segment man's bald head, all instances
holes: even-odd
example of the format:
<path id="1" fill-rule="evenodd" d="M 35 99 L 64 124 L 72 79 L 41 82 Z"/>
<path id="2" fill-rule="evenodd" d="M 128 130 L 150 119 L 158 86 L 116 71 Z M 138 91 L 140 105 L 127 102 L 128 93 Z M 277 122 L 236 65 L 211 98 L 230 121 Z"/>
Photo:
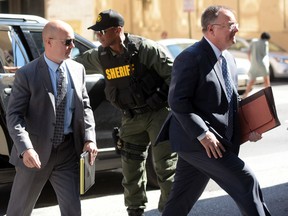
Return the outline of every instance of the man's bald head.
<path id="1" fill-rule="evenodd" d="M 43 40 L 47 39 L 48 38 L 53 38 L 57 36 L 57 33 L 59 33 L 59 31 L 69 32 L 73 32 L 73 30 L 71 26 L 65 22 L 60 20 L 55 20 L 47 23 L 44 28 L 42 34 Z"/>
<path id="2" fill-rule="evenodd" d="M 73 29 L 72 28 L 69 24 L 63 21 L 59 20 L 55 20 L 47 23 L 44 28 L 42 34 L 43 41 L 45 49 L 45 53 L 46 57 L 53 61 L 57 63 L 61 63 L 64 59 L 70 58 L 72 48 L 74 48 L 75 47 L 74 42 L 74 38 L 75 38 Z"/>

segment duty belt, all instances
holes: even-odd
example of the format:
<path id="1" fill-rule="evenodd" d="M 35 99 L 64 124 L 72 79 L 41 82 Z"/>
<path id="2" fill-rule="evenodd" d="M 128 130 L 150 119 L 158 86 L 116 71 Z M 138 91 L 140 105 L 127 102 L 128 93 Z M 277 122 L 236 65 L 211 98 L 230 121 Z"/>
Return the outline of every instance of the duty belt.
<path id="1" fill-rule="evenodd" d="M 148 105 L 144 105 L 146 106 L 134 108 L 126 110 L 123 110 L 123 115 L 129 117 L 133 117 L 135 115 L 146 113 L 152 111 L 152 110 Z"/>

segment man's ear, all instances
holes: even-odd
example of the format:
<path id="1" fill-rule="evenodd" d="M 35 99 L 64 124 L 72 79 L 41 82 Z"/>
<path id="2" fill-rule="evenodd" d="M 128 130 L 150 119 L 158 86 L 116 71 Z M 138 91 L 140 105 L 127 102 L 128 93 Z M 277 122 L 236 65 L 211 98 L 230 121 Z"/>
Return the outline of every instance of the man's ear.
<path id="1" fill-rule="evenodd" d="M 207 31 L 210 33 L 213 33 L 214 31 L 213 25 L 211 24 L 210 23 L 207 27 Z"/>
<path id="2" fill-rule="evenodd" d="M 47 38 L 45 39 L 44 40 L 44 47 L 46 43 L 47 44 L 49 44 L 47 45 L 51 47 L 52 44 L 51 43 L 52 39 Z"/>
<path id="3" fill-rule="evenodd" d="M 115 32 L 116 33 L 120 34 L 121 31 L 121 27 L 119 26 L 120 27 L 116 27 Z"/>

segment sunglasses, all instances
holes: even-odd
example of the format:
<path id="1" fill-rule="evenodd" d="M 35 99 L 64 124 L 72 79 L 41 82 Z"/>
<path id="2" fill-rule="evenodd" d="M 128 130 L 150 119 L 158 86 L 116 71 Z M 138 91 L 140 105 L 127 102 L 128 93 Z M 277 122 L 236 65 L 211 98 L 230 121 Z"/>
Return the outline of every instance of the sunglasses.
<path id="1" fill-rule="evenodd" d="M 94 32 L 97 34 L 105 35 L 108 31 L 116 27 L 111 27 L 109 28 L 104 30 L 96 31 Z"/>
<path id="2" fill-rule="evenodd" d="M 69 46 L 73 43 L 74 44 L 75 43 L 75 39 L 68 39 L 64 40 L 51 38 L 49 39 L 61 41 L 65 46 Z"/>

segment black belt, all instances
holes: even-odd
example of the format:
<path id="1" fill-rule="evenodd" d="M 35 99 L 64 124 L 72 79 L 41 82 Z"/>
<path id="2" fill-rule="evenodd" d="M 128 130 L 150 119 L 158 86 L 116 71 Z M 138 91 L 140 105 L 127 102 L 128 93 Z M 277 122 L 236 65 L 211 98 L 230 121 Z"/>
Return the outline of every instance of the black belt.
<path id="1" fill-rule="evenodd" d="M 147 105 L 143 107 L 139 107 L 131 109 L 129 110 L 134 114 L 141 114 L 146 113 L 152 111 L 152 109 Z"/>
<path id="2" fill-rule="evenodd" d="M 53 145 L 52 151 L 54 152 L 58 150 L 58 149 L 63 143 L 68 141 L 69 140 L 73 137 L 73 133 L 68 133 L 70 134 L 63 135 L 63 139 L 61 143 L 58 145 L 57 146 Z"/>
<path id="3" fill-rule="evenodd" d="M 147 104 L 146 106 L 134 108 L 126 110 L 121 110 L 123 111 L 123 115 L 127 117 L 133 117 L 135 115 L 142 114 L 152 111 L 152 110 Z"/>
<path id="4" fill-rule="evenodd" d="M 64 134 L 63 142 L 67 141 L 68 140 L 72 137 L 72 133 L 70 133 L 65 135 Z"/>

